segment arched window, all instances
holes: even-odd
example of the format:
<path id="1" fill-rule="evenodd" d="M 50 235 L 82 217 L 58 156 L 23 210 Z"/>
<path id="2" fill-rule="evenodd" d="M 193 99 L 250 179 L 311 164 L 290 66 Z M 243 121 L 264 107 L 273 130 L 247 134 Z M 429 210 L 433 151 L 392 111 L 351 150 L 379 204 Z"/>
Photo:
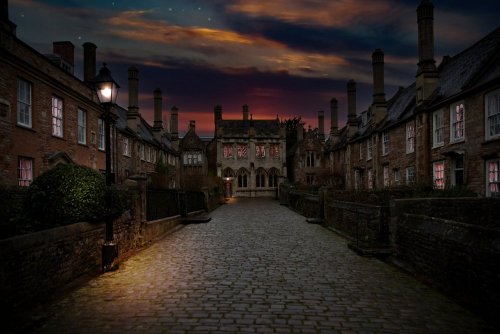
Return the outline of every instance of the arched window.
<path id="1" fill-rule="evenodd" d="M 265 185 L 266 173 L 264 169 L 260 168 L 256 171 L 256 187 L 265 187 Z"/>
<path id="2" fill-rule="evenodd" d="M 268 177 L 268 187 L 276 187 L 278 186 L 278 182 L 279 172 L 276 168 L 272 168 L 269 172 Z"/>
<path id="3" fill-rule="evenodd" d="M 235 174 L 233 170 L 231 168 L 227 168 L 225 169 L 224 169 L 223 173 L 223 177 L 226 178 L 233 178 Z"/>
<path id="4" fill-rule="evenodd" d="M 238 171 L 238 187 L 241 188 L 247 188 L 248 186 L 248 171 L 245 169 L 243 168 Z"/>

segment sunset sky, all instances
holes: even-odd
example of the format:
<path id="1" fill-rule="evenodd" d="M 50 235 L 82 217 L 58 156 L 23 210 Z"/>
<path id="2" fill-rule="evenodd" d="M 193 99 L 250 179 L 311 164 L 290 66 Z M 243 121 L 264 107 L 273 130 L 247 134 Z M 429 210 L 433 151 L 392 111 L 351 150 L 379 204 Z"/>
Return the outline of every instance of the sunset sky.
<path id="1" fill-rule="evenodd" d="M 213 106 L 222 105 L 224 119 L 241 118 L 241 105 L 248 104 L 254 119 L 301 116 L 308 126 L 317 127 L 317 111 L 325 110 L 325 132 L 330 131 L 329 102 L 333 96 L 339 100 L 340 124 L 344 123 L 346 116 L 346 82 L 351 78 L 358 82 L 358 112 L 367 108 L 371 102 L 372 87 L 371 54 L 378 47 L 385 52 L 385 73 L 386 95 L 389 99 L 399 86 L 407 86 L 414 80 L 417 60 L 417 35 L 416 12 L 420 0 L 227 0 L 119 0 L 113 1 L 91 0 L 80 1 L 62 0 L 10 0 L 10 18 L 17 26 L 17 36 L 40 52 L 52 53 L 52 41 L 71 41 L 75 46 L 76 76 L 82 78 L 83 42 L 96 43 L 98 70 L 104 61 L 121 87 L 119 98 L 120 106 L 128 107 L 127 70 L 130 65 L 138 66 L 140 73 L 140 113 L 152 124 L 153 90 L 159 87 L 163 92 L 165 115 L 174 104 L 179 108 L 179 129 L 182 135 L 188 128 L 189 120 L 196 119 L 198 132 L 204 136 L 213 136 Z M 435 0 L 435 30 L 436 60 L 438 65 L 444 55 L 453 55 L 465 49 L 499 26 L 500 1 L 484 0 L 469 1 Z"/>

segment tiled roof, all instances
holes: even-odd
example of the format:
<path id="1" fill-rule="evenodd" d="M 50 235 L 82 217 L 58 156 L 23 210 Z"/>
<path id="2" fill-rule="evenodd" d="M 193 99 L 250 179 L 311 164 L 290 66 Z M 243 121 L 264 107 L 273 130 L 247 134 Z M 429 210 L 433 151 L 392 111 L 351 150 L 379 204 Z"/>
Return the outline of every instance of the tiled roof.
<path id="1" fill-rule="evenodd" d="M 280 125 L 278 120 L 222 120 L 220 124 L 223 128 L 224 136 L 236 136 L 238 137 L 243 136 L 247 136 L 249 132 L 250 126 L 252 123 L 255 130 L 255 136 L 258 137 L 280 136 Z"/>

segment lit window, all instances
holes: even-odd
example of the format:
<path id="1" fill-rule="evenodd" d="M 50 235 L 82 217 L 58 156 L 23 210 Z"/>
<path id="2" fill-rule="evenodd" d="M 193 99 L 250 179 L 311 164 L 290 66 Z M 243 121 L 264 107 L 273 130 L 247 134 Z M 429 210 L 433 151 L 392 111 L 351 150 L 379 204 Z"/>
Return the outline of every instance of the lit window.
<path id="1" fill-rule="evenodd" d="M 384 131 L 382 134 L 382 141 L 383 139 L 382 146 L 382 153 L 383 155 L 387 155 L 389 152 L 389 135 L 388 131 Z"/>
<path id="2" fill-rule="evenodd" d="M 62 137 L 63 135 L 63 100 L 57 97 L 52 97 L 52 135 L 58 137 Z"/>
<path id="3" fill-rule="evenodd" d="M 383 183 L 384 187 L 389 187 L 390 185 L 389 167 L 390 166 L 387 165 L 383 166 Z"/>
<path id="4" fill-rule="evenodd" d="M 414 166 L 410 167 L 407 167 L 406 170 L 405 176 L 406 181 L 406 184 L 411 184 L 415 182 Z"/>
<path id="5" fill-rule="evenodd" d="M 21 186 L 29 186 L 33 180 L 33 159 L 24 157 L 19 157 L 18 160 L 18 185 Z"/>
<path id="6" fill-rule="evenodd" d="M 370 137 L 367 141 L 367 160 L 368 160 L 372 159 L 373 152 L 372 147 L 373 149 L 372 142 L 371 138 Z"/>
<path id="7" fill-rule="evenodd" d="M 437 110 L 439 111 L 435 111 L 432 117 L 432 134 L 433 132 L 432 141 L 432 146 L 435 147 L 442 146 L 444 143 L 444 124 L 443 111 L 441 110 Z"/>
<path id="8" fill-rule="evenodd" d="M 82 144 L 86 144 L 86 111 L 79 109 L 78 110 L 78 143 Z"/>
<path id="9" fill-rule="evenodd" d="M 255 153 L 256 158 L 260 159 L 264 159 L 266 157 L 266 153 L 265 146 L 264 144 L 259 144 L 255 145 L 255 147 L 256 152 Z"/>
<path id="10" fill-rule="evenodd" d="M 280 145 L 278 144 L 270 144 L 270 154 L 271 158 L 275 159 L 279 159 L 280 157 L 280 148 L 279 150 Z"/>
<path id="11" fill-rule="evenodd" d="M 32 128 L 32 85 L 28 82 L 18 78 L 17 87 L 17 124 L 27 127 Z"/>
<path id="12" fill-rule="evenodd" d="M 438 161 L 440 162 L 435 162 L 433 165 L 433 180 L 434 188 L 437 189 L 444 189 L 445 185 L 444 165 L 444 161 Z"/>
<path id="13" fill-rule="evenodd" d="M 415 130 L 414 123 L 412 122 L 406 124 L 406 153 L 410 153 L 414 152 L 415 146 Z"/>
<path id="14" fill-rule="evenodd" d="M 240 159 L 247 159 L 248 157 L 248 148 L 246 144 L 238 144 L 237 147 L 237 158 Z"/>
<path id="15" fill-rule="evenodd" d="M 129 139 L 130 138 L 127 137 L 123 138 L 123 154 L 126 156 L 130 156 L 130 150 Z"/>
<path id="16" fill-rule="evenodd" d="M 373 189 L 374 182 L 373 175 L 373 171 L 372 169 L 368 169 L 367 174 L 367 187 L 369 190 Z"/>
<path id="17" fill-rule="evenodd" d="M 104 128 L 104 122 L 102 119 L 98 119 L 98 149 L 100 150 L 104 150 L 105 148 Z"/>
<path id="18" fill-rule="evenodd" d="M 485 96 L 485 115 L 486 123 L 485 127 L 486 135 L 486 139 L 500 138 L 500 90 L 497 90 Z"/>
<path id="19" fill-rule="evenodd" d="M 234 157 L 234 152 L 233 144 L 223 144 L 223 157 L 227 159 L 233 159 Z"/>
<path id="20" fill-rule="evenodd" d="M 486 192 L 488 197 L 500 197 L 500 159 L 486 161 L 487 175 L 487 187 Z"/>
<path id="21" fill-rule="evenodd" d="M 451 107 L 451 113 L 450 117 L 451 125 L 451 141 L 453 142 L 463 140 L 465 135 L 464 128 L 465 127 L 464 114 L 465 112 L 463 103 L 459 103 Z"/>

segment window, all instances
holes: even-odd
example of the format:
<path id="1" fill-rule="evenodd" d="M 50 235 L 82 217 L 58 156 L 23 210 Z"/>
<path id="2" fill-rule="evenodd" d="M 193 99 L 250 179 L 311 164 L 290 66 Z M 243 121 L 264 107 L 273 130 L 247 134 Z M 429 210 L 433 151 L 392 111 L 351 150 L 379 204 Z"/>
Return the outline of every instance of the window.
<path id="1" fill-rule="evenodd" d="M 389 187 L 390 185 L 389 167 L 390 166 L 387 165 L 383 166 L 383 183 L 384 187 Z"/>
<path id="2" fill-rule="evenodd" d="M 362 143 L 359 143 L 359 160 L 361 161 L 363 158 L 363 147 Z"/>
<path id="3" fill-rule="evenodd" d="M 18 78 L 17 87 L 17 124 L 23 126 L 31 128 L 32 126 L 32 85 L 28 82 Z"/>
<path id="4" fill-rule="evenodd" d="M 382 134 L 382 153 L 383 155 L 387 155 L 389 152 L 389 135 L 388 131 L 384 131 Z"/>
<path id="5" fill-rule="evenodd" d="M 394 182 L 395 184 L 399 184 L 400 180 L 400 170 L 398 169 L 393 169 L 393 176 Z"/>
<path id="6" fill-rule="evenodd" d="M 275 169 L 271 169 L 268 176 L 268 187 L 278 187 L 278 171 Z"/>
<path id="7" fill-rule="evenodd" d="M 53 96 L 52 99 L 52 135 L 58 137 L 63 137 L 63 102 L 60 98 Z"/>
<path id="8" fill-rule="evenodd" d="M 367 141 L 367 160 L 373 159 L 372 158 L 373 154 L 373 152 L 372 148 L 373 150 L 372 141 L 370 137 Z"/>
<path id="9" fill-rule="evenodd" d="M 223 157 L 227 159 L 233 159 L 234 157 L 234 149 L 233 144 L 223 144 Z"/>
<path id="10" fill-rule="evenodd" d="M 238 159 L 247 159 L 248 157 L 248 146 L 245 144 L 238 144 L 237 147 L 237 155 Z"/>
<path id="11" fill-rule="evenodd" d="M 368 184 L 367 182 L 367 187 L 369 190 L 373 189 L 374 181 L 373 175 L 373 171 L 372 169 L 368 169 L 367 174 L 367 178 Z"/>
<path id="12" fill-rule="evenodd" d="M 247 175 L 245 171 L 244 173 L 240 173 L 238 176 L 238 187 L 241 188 L 246 188 L 247 186 Z"/>
<path id="13" fill-rule="evenodd" d="M 266 176 L 264 171 L 260 169 L 260 170 L 257 171 L 256 176 L 256 187 L 265 187 L 265 180 Z"/>
<path id="14" fill-rule="evenodd" d="M 415 148 L 415 130 L 414 123 L 412 122 L 406 124 L 406 153 L 413 153 Z"/>
<path id="15" fill-rule="evenodd" d="M 146 146 L 146 148 L 145 152 L 146 158 L 145 160 L 149 162 L 151 161 L 151 150 L 150 146 Z"/>
<path id="16" fill-rule="evenodd" d="M 33 180 L 33 159 L 24 157 L 19 157 L 18 160 L 18 185 L 21 186 L 29 186 Z"/>
<path id="17" fill-rule="evenodd" d="M 362 179 L 361 170 L 357 169 L 355 169 L 354 174 L 354 188 L 355 190 L 359 190 L 362 182 Z"/>
<path id="18" fill-rule="evenodd" d="M 453 177 L 452 181 L 454 186 L 459 186 L 464 185 L 464 156 L 462 155 L 458 155 L 453 161 Z"/>
<path id="19" fill-rule="evenodd" d="M 83 109 L 78 109 L 78 143 L 82 144 L 86 144 L 86 111 L 82 110 Z"/>
<path id="20" fill-rule="evenodd" d="M 500 197 L 500 159 L 492 160 L 486 161 L 487 175 L 487 186 L 486 193 L 488 197 Z"/>
<path id="21" fill-rule="evenodd" d="M 140 143 L 139 146 L 139 155 L 141 160 L 145 160 L 145 148 L 144 144 Z"/>
<path id="22" fill-rule="evenodd" d="M 444 189 L 445 185 L 444 163 L 444 162 L 445 161 L 441 161 L 433 163 L 433 180 L 434 188 L 437 189 Z"/>
<path id="23" fill-rule="evenodd" d="M 306 177 L 306 184 L 309 185 L 313 185 L 314 183 L 314 174 L 307 174 Z"/>
<path id="24" fill-rule="evenodd" d="M 463 140 L 465 135 L 464 128 L 465 128 L 464 115 L 465 111 L 463 102 L 452 106 L 451 109 L 450 119 L 451 123 L 451 141 L 454 142 Z"/>
<path id="25" fill-rule="evenodd" d="M 485 96 L 485 115 L 486 123 L 485 127 L 486 135 L 486 139 L 500 138 L 500 89 Z"/>
<path id="26" fill-rule="evenodd" d="M 410 167 L 407 167 L 406 170 L 406 184 L 411 184 L 415 182 L 414 166 Z"/>
<path id="27" fill-rule="evenodd" d="M 98 149 L 100 150 L 104 150 L 105 148 L 104 129 L 104 122 L 102 119 L 98 119 Z"/>
<path id="28" fill-rule="evenodd" d="M 280 148 L 279 150 L 280 145 L 278 144 L 270 144 L 270 154 L 271 158 L 275 159 L 279 159 L 280 157 Z"/>
<path id="29" fill-rule="evenodd" d="M 129 139 L 128 137 L 124 137 L 123 140 L 123 155 L 128 156 L 132 155 L 131 154 L 130 150 Z"/>
<path id="30" fill-rule="evenodd" d="M 257 159 L 264 159 L 266 156 L 266 152 L 265 145 L 263 144 L 258 144 L 256 145 L 255 146 L 255 151 L 256 149 L 255 155 Z"/>
<path id="31" fill-rule="evenodd" d="M 436 147 L 444 145 L 444 121 L 443 110 L 438 110 L 433 113 L 433 147 Z"/>
<path id="32" fill-rule="evenodd" d="M 315 153 L 313 152 L 307 152 L 306 155 L 306 166 L 309 167 L 314 167 L 315 165 Z"/>

